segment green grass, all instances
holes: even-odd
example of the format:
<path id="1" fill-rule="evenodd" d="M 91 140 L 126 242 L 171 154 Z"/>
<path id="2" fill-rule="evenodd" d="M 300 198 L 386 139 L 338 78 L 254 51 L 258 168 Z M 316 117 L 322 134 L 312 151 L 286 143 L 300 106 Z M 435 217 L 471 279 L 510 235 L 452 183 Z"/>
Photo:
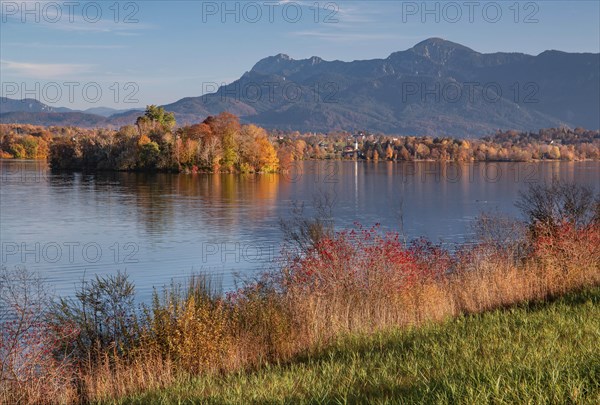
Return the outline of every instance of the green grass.
<path id="1" fill-rule="evenodd" d="M 466 316 L 443 323 L 410 330 L 392 330 L 369 336 L 348 336 L 316 354 L 297 359 L 287 364 L 273 365 L 254 371 L 197 378 L 160 391 L 149 392 L 120 400 L 122 404 L 245 403 L 321 403 L 325 404 L 368 403 L 512 404 L 565 403 L 600 404 L 600 287 L 584 292 L 566 296 L 553 302 L 519 306 L 475 316 Z"/>

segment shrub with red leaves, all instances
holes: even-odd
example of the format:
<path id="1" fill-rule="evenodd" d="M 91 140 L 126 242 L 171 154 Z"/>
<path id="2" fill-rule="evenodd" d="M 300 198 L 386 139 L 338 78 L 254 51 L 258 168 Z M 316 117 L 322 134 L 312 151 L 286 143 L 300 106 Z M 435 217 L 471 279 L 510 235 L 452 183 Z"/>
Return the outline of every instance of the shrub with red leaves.
<path id="1" fill-rule="evenodd" d="M 562 223 L 554 227 L 551 231 L 541 225 L 536 228 L 533 234 L 536 235 L 532 242 L 533 246 L 533 257 L 548 265 L 558 266 L 564 270 L 571 268 L 585 269 L 591 266 L 597 269 L 600 267 L 600 226 L 593 222 L 583 226 L 577 226 L 571 222 L 563 221 Z"/>
<path id="2" fill-rule="evenodd" d="M 331 237 L 324 238 L 316 243 L 302 255 L 293 257 L 288 266 L 288 273 L 285 281 L 287 288 L 298 288 L 313 292 L 324 292 L 339 289 L 358 291 L 375 290 L 391 292 L 410 287 L 417 281 L 441 275 L 448 271 L 452 264 L 451 255 L 445 250 L 424 240 L 419 240 L 407 246 L 397 232 L 381 232 L 378 225 L 367 229 L 357 224 L 355 229 L 339 231 Z"/>

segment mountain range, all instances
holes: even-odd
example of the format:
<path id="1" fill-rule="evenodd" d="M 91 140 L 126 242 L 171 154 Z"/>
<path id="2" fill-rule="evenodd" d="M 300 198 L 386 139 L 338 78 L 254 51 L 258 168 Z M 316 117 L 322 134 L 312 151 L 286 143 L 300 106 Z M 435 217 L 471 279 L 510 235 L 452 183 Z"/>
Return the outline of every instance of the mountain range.
<path id="1" fill-rule="evenodd" d="M 409 49 L 393 53 L 384 59 L 361 60 L 349 62 L 324 60 L 318 57 L 296 61 L 283 53 L 262 59 L 236 81 L 221 87 L 213 93 L 194 97 L 188 97 L 164 106 L 166 110 L 174 112 L 179 125 L 200 122 L 208 116 L 228 111 L 240 116 L 242 120 L 268 128 L 305 131 L 361 130 L 407 135 L 443 135 L 472 137 L 490 134 L 499 129 L 508 130 L 536 131 L 541 128 L 564 126 L 600 129 L 600 54 L 546 51 L 536 56 L 519 53 L 480 53 L 462 45 L 438 38 L 430 38 Z M 2 99 L 0 103 L 0 123 L 14 122 L 47 125 L 110 126 L 115 127 L 134 123 L 140 111 L 116 111 L 98 108 L 81 112 L 47 106 L 34 100 L 21 101 Z"/>

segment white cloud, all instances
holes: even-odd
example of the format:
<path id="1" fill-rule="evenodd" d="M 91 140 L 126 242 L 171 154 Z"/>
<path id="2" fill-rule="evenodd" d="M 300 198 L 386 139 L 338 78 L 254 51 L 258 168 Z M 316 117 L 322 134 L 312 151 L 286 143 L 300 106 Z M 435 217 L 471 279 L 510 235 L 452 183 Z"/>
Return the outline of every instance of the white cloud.
<path id="1" fill-rule="evenodd" d="M 88 72 L 92 65 L 78 64 L 60 64 L 38 63 L 21 62 L 4 60 L 0 60 L 0 64 L 5 72 L 10 73 L 16 76 L 25 77 L 33 79 L 45 79 L 70 76 Z"/>

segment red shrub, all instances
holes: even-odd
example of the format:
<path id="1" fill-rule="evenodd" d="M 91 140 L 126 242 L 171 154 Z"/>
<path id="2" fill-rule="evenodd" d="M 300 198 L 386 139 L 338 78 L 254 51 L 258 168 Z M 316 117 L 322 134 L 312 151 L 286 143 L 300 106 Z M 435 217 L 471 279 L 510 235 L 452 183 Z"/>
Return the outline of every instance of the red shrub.
<path id="1" fill-rule="evenodd" d="M 600 266 L 600 226 L 593 222 L 584 226 L 577 227 L 573 223 L 565 221 L 559 225 L 549 230 L 539 227 L 533 232 L 536 236 L 533 241 L 533 257 L 547 265 L 552 266 L 557 266 L 563 270 L 577 268 L 582 270 L 586 268 L 592 268 L 597 270 Z"/>
<path id="2" fill-rule="evenodd" d="M 289 273 L 285 281 L 288 287 L 301 288 L 310 291 L 332 291 L 340 288 L 357 291 L 367 291 L 377 288 L 390 292 L 409 287 L 419 280 L 435 277 L 448 271 L 452 261 L 449 253 L 441 248 L 423 240 L 417 241 L 407 247 L 402 241 L 398 232 L 381 233 L 378 225 L 368 229 L 357 225 L 355 229 L 337 232 L 331 237 L 320 240 L 301 256 L 295 256 L 288 267 Z"/>

